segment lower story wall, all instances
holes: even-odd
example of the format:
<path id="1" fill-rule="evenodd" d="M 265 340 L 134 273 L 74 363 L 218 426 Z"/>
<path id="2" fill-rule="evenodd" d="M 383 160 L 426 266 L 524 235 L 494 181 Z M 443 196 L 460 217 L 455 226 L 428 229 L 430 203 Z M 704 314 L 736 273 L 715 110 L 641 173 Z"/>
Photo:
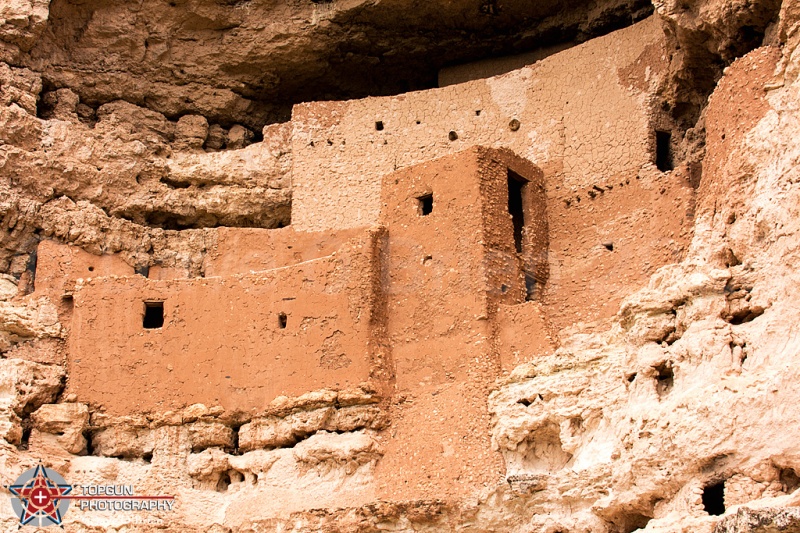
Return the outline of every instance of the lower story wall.
<path id="1" fill-rule="evenodd" d="M 377 268 L 373 259 L 372 232 L 331 256 L 294 266 L 253 275 L 185 280 L 149 280 L 140 276 L 98 278 L 79 283 L 75 291 L 72 325 L 69 337 L 69 381 L 67 393 L 74 393 L 79 401 L 119 414 L 172 410 L 196 403 L 222 407 L 229 411 L 257 411 L 279 395 L 298 396 L 313 389 L 353 387 L 369 379 L 372 369 L 373 330 Z M 150 316 L 157 315 L 160 304 L 164 324 L 147 323 L 145 307 L 157 307 Z"/>

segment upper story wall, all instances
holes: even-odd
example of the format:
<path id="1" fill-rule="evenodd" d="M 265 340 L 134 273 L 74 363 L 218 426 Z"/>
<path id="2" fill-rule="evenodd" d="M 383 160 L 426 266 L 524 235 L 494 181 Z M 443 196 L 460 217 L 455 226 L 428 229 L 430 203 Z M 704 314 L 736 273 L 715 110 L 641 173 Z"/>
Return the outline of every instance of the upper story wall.
<path id="1" fill-rule="evenodd" d="M 296 105 L 293 112 L 293 200 L 292 223 L 299 230 L 339 229 L 373 224 L 379 218 L 381 177 L 392 171 L 460 151 L 472 145 L 508 148 L 543 168 L 548 181 L 571 190 L 586 187 L 605 175 L 638 168 L 652 160 L 653 133 L 650 118 L 650 98 L 659 83 L 668 61 L 663 33 L 657 21 L 651 18 L 631 27 L 591 41 L 549 57 L 533 65 L 505 75 L 427 91 L 391 97 L 339 102 L 319 102 Z"/>
<path id="2" fill-rule="evenodd" d="M 526 300 L 526 257 L 546 257 L 547 236 L 546 203 L 540 168 L 506 151 L 474 147 L 465 151 L 391 173 L 383 178 L 380 223 L 388 228 L 387 243 L 383 257 L 383 285 L 386 298 L 389 342 L 397 369 L 397 387 L 415 386 L 418 382 L 433 379 L 444 380 L 447 365 L 451 363 L 450 373 L 458 378 L 467 368 L 462 364 L 478 352 L 489 356 L 489 343 L 476 347 L 476 340 L 493 335 L 490 325 L 499 303 L 518 304 Z M 525 218 L 518 252 L 513 216 L 509 209 L 509 182 L 522 179 L 521 204 Z"/>

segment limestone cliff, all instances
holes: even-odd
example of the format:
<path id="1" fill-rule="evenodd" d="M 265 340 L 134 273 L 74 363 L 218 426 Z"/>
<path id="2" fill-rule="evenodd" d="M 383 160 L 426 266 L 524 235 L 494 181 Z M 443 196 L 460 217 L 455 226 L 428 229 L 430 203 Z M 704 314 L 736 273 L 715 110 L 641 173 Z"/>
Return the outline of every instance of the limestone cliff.
<path id="1" fill-rule="evenodd" d="M 435 4 L 409 1 L 107 3 L 11 0 L 0 6 L 0 457 L 4 486 L 41 461 L 73 484 L 133 485 L 138 493 L 175 495 L 176 510 L 151 513 L 70 510 L 64 521 L 67 531 L 266 531 L 749 532 L 800 531 L 800 377 L 794 363 L 800 351 L 800 212 L 800 4 L 791 0 L 735 0 L 556 2 L 489 1 Z M 437 74 L 446 66 L 463 82 L 435 89 Z M 20 522 L 4 500 L 0 520 L 9 532 Z"/>

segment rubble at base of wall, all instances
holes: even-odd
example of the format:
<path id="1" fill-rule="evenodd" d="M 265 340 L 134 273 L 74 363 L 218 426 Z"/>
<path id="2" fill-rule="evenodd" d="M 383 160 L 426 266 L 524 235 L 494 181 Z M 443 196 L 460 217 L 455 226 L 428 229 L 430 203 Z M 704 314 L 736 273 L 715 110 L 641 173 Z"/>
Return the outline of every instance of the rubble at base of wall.
<path id="1" fill-rule="evenodd" d="M 734 514 L 723 519 L 714 529 L 714 533 L 800 533 L 800 507 L 767 508 L 761 509 L 750 509 L 745 507 L 740 509 Z"/>

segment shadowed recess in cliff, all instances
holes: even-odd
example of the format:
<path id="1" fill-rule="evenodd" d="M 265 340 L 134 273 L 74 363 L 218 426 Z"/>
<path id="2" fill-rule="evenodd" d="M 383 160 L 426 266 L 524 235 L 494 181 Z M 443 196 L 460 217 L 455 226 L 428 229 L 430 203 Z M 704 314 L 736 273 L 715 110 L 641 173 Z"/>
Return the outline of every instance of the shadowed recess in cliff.
<path id="1" fill-rule="evenodd" d="M 83 3 L 55 0 L 50 5 L 48 26 L 24 62 L 44 75 L 49 85 L 72 88 L 85 104 L 95 106 L 118 98 L 145 106 L 174 118 L 186 113 L 197 113 L 225 126 L 240 122 L 258 130 L 265 123 L 287 120 L 294 102 L 349 99 L 392 94 L 436 87 L 438 71 L 445 66 L 533 51 L 567 43 L 575 44 L 635 23 L 654 11 L 646 0 L 605 0 L 599 3 L 583 0 L 532 2 L 510 0 L 498 3 L 462 2 L 442 6 L 411 0 L 375 3 L 362 0 L 343 5 L 337 2 L 275 3 L 236 3 L 201 0 L 178 0 L 168 3 L 147 0 L 142 4 L 110 4 L 96 0 Z"/>

